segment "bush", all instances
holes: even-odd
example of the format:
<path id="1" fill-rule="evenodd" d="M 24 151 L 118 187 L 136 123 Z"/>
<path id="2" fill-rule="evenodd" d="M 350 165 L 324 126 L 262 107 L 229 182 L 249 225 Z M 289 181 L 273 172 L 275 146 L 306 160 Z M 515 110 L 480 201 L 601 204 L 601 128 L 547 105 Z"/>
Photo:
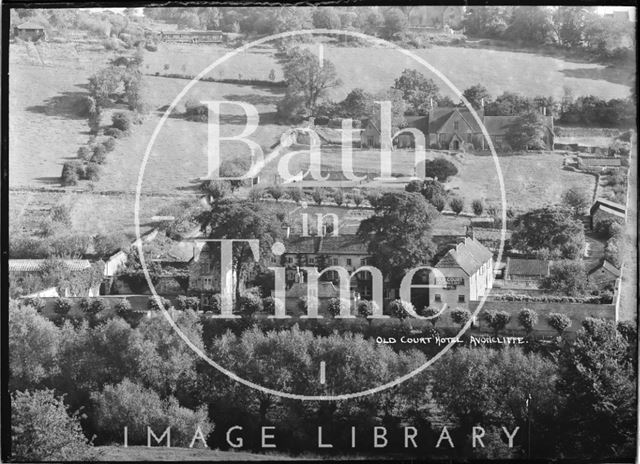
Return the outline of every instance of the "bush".
<path id="1" fill-rule="evenodd" d="M 79 147 L 77 154 L 78 158 L 83 159 L 81 160 L 87 161 L 90 159 L 93 154 L 94 149 L 90 146 L 86 145 Z"/>
<path id="2" fill-rule="evenodd" d="M 441 213 L 444 209 L 446 205 L 446 200 L 444 196 L 434 196 L 430 201 L 433 206 Z"/>
<path id="3" fill-rule="evenodd" d="M 98 164 L 103 164 L 106 160 L 106 155 L 107 151 L 105 147 L 101 144 L 97 144 L 94 148 L 93 154 L 90 160 L 92 162 Z"/>
<path id="4" fill-rule="evenodd" d="M 266 192 L 277 202 L 283 197 L 285 193 L 282 187 L 278 184 L 274 185 L 272 185 L 268 187 L 267 186 Z"/>
<path id="5" fill-rule="evenodd" d="M 47 461 L 90 461 L 95 460 L 97 455 L 83 434 L 78 415 L 68 413 L 62 397 L 55 397 L 53 390 L 34 390 L 36 391 L 14 392 L 11 396 L 11 426 L 12 456 L 13 460 L 30 462 Z"/>
<path id="6" fill-rule="evenodd" d="M 202 104 L 199 100 L 189 99 L 185 104 L 185 115 L 186 119 L 190 121 L 201 122 L 208 122 L 208 109 L 207 105 Z"/>
<path id="7" fill-rule="evenodd" d="M 448 178 L 456 175 L 458 171 L 455 165 L 451 162 L 443 158 L 437 158 L 433 160 L 427 160 L 425 163 L 425 176 L 430 177 L 436 179 L 440 182 L 446 182 Z"/>
<path id="8" fill-rule="evenodd" d="M 428 321 L 431 322 L 433 328 L 434 327 L 438 321 L 440 317 L 433 317 L 440 311 L 435 308 L 429 307 L 425 307 L 418 311 L 418 315 L 425 317 L 429 317 Z"/>
<path id="9" fill-rule="evenodd" d="M 247 292 L 240 296 L 240 305 L 242 313 L 251 316 L 263 310 L 263 304 L 261 298 L 255 294 L 250 292 Z"/>
<path id="10" fill-rule="evenodd" d="M 99 180 L 101 173 L 101 167 L 97 164 L 93 162 L 87 164 L 84 170 L 84 174 L 83 178 L 87 180 L 94 181 Z"/>
<path id="11" fill-rule="evenodd" d="M 114 150 L 116 145 L 116 141 L 115 138 L 110 136 L 105 139 L 102 144 L 107 152 L 110 152 Z"/>
<path id="12" fill-rule="evenodd" d="M 396 299 L 390 303 L 389 308 L 390 311 L 393 316 L 401 320 L 405 319 L 410 316 L 410 312 L 414 312 L 415 310 L 413 304 L 407 301 Z"/>
<path id="13" fill-rule="evenodd" d="M 50 211 L 50 217 L 52 221 L 66 226 L 71 226 L 71 208 L 63 204 L 59 204 L 52 207 Z"/>
<path id="14" fill-rule="evenodd" d="M 605 219 L 596 223 L 594 229 L 596 233 L 599 237 L 603 239 L 608 240 L 613 237 L 620 234 L 622 231 L 622 226 L 619 221 L 612 219 Z"/>
<path id="15" fill-rule="evenodd" d="M 324 189 L 318 188 L 317 188 L 313 190 L 312 194 L 312 198 L 314 202 L 318 205 L 321 205 L 326 196 L 325 193 Z"/>
<path id="16" fill-rule="evenodd" d="M 131 312 L 132 308 L 131 304 L 128 299 L 124 298 L 123 298 L 115 304 L 114 308 L 118 316 L 124 317 L 125 316 Z"/>
<path id="17" fill-rule="evenodd" d="M 89 313 L 95 315 L 106 310 L 107 306 L 103 299 L 94 299 L 91 303 L 88 310 Z"/>
<path id="18" fill-rule="evenodd" d="M 472 209 L 475 215 L 479 216 L 483 214 L 484 209 L 484 205 L 482 200 L 481 199 L 477 199 L 472 201 Z"/>
<path id="19" fill-rule="evenodd" d="M 188 297 L 181 294 L 177 299 L 177 308 L 180 310 L 188 310 L 190 309 L 195 311 L 199 310 L 200 305 L 200 301 L 198 297 Z"/>
<path id="20" fill-rule="evenodd" d="M 306 312 L 307 310 L 308 305 L 307 298 L 303 296 L 301 297 L 299 297 L 297 303 L 297 307 L 299 311 Z"/>
<path id="21" fill-rule="evenodd" d="M 344 195 L 341 189 L 337 189 L 333 192 L 332 197 L 334 202 L 339 206 L 341 206 L 344 202 Z"/>
<path id="22" fill-rule="evenodd" d="M 350 303 L 346 300 L 339 298 L 331 298 L 328 303 L 327 310 L 333 317 L 341 316 L 340 315 L 343 311 L 348 312 L 350 311 Z"/>
<path id="23" fill-rule="evenodd" d="M 120 42 L 117 38 L 113 37 L 104 40 L 103 43 L 105 50 L 119 50 L 120 48 Z"/>
<path id="24" fill-rule="evenodd" d="M 151 42 L 147 42 L 145 45 L 145 49 L 148 51 L 152 52 L 156 52 L 158 49 L 158 48 L 157 44 Z"/>
<path id="25" fill-rule="evenodd" d="M 41 312 L 45 309 L 46 304 L 44 300 L 42 298 L 38 297 L 27 297 L 29 298 L 24 298 L 23 301 L 25 305 L 33 307 L 36 311 Z"/>
<path id="26" fill-rule="evenodd" d="M 361 205 L 364 199 L 361 193 L 357 192 L 354 192 L 351 197 L 352 200 L 355 206 L 358 207 Z"/>
<path id="27" fill-rule="evenodd" d="M 464 207 L 464 200 L 459 197 L 455 197 L 451 199 L 449 204 L 453 212 L 457 214 L 459 214 L 463 211 Z"/>
<path id="28" fill-rule="evenodd" d="M 122 137 L 126 136 L 126 132 L 114 127 L 109 127 L 104 130 L 104 135 L 107 136 L 111 137 L 115 139 L 124 138 Z"/>
<path id="29" fill-rule="evenodd" d="M 450 315 L 452 322 L 461 326 L 461 327 L 465 325 L 471 318 L 471 313 L 466 309 L 460 308 L 452 310 Z"/>
<path id="30" fill-rule="evenodd" d="M 123 112 L 117 112 L 112 115 L 112 127 L 118 129 L 126 133 L 130 130 L 131 125 L 131 121 L 130 116 Z"/>
<path id="31" fill-rule="evenodd" d="M 536 311 L 527 308 L 523 308 L 520 312 L 518 316 L 518 322 L 525 330 L 528 333 L 532 332 L 534 327 L 538 322 L 538 316 Z"/>
<path id="32" fill-rule="evenodd" d="M 69 161 L 64 163 L 62 170 L 61 177 L 61 184 L 64 186 L 70 186 L 77 185 L 79 178 L 78 171 L 82 169 L 82 165 L 77 162 Z"/>
<path id="33" fill-rule="evenodd" d="M 371 315 L 373 314 L 373 309 L 370 301 L 361 299 L 357 301 L 356 308 L 356 313 L 360 316 L 364 318 L 366 318 Z"/>
<path id="34" fill-rule="evenodd" d="M 571 319 L 567 316 L 563 314 L 559 313 L 550 313 L 547 319 L 548 324 L 557 331 L 560 336 L 567 328 L 571 326 Z"/>
<path id="35" fill-rule="evenodd" d="M 150 296 L 148 299 L 147 306 L 148 310 L 155 311 L 160 311 L 162 308 L 159 306 L 155 296 Z M 171 306 L 171 302 L 167 299 L 161 296 L 159 297 L 165 310 L 168 310 Z"/>
<path id="36" fill-rule="evenodd" d="M 214 427 L 208 420 L 208 415 L 206 407 L 193 411 L 179 406 L 177 400 L 170 395 L 166 400 L 161 399 L 156 391 L 146 388 L 126 378 L 118 384 L 105 386 L 101 393 L 92 393 L 91 397 L 96 406 L 96 423 L 99 430 L 103 433 L 106 440 L 121 440 L 123 428 L 128 427 L 128 439 L 130 445 L 147 445 L 147 427 L 151 428 L 158 437 L 165 431 L 167 427 L 171 427 L 171 446 L 185 447 L 189 445 L 198 426 L 206 438 Z"/>
<path id="37" fill-rule="evenodd" d="M 489 310 L 484 313 L 484 319 L 493 330 L 497 333 L 505 328 L 510 320 L 510 314 L 505 311 L 501 311 Z"/>
<path id="38" fill-rule="evenodd" d="M 71 300 L 70 300 L 66 298 L 57 298 L 55 303 L 54 310 L 56 313 L 62 316 L 66 316 L 69 312 L 71 308 Z"/>

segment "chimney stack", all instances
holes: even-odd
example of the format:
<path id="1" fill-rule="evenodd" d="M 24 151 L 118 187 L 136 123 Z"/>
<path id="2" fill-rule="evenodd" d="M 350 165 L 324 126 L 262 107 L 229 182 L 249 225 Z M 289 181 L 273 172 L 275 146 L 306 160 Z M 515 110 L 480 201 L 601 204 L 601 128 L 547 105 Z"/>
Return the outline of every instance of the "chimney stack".
<path id="1" fill-rule="evenodd" d="M 481 108 L 484 109 L 484 97 L 482 97 L 481 100 Z"/>
<path id="2" fill-rule="evenodd" d="M 286 237 L 287 239 L 290 238 L 290 228 L 291 227 L 287 226 L 286 233 Z"/>
<path id="3" fill-rule="evenodd" d="M 543 106 L 543 115 L 546 116 L 546 106 Z"/>
<path id="4" fill-rule="evenodd" d="M 430 108 L 432 109 L 434 108 L 433 99 L 434 98 L 430 98 Z"/>

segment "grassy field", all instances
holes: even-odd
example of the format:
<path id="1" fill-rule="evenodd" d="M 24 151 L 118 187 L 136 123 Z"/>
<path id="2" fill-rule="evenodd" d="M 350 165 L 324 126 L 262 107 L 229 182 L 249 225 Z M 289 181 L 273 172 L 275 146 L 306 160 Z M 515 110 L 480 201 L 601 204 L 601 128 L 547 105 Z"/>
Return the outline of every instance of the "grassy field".
<path id="1" fill-rule="evenodd" d="M 529 96 L 551 95 L 559 99 L 564 95 L 564 87 L 571 89 L 575 95 L 596 95 L 602 98 L 627 98 L 633 77 L 628 70 L 605 67 L 601 64 L 576 62 L 538 54 L 500 50 L 434 46 L 427 49 L 410 50 L 442 73 L 461 90 L 478 83 L 483 84 L 494 97 L 505 91 L 516 92 Z M 324 43 L 323 55 L 334 64 L 343 85 L 332 93 L 332 98 L 341 99 L 353 88 L 360 87 L 372 92 L 380 91 L 392 85 L 395 78 L 406 68 L 418 69 L 428 77 L 434 78 L 442 91 L 452 96 L 444 82 L 414 60 L 394 50 L 383 48 L 336 47 Z M 199 46 L 195 48 L 188 45 L 161 44 L 157 53 L 148 53 L 145 63 L 145 72 L 176 73 L 195 75 L 232 49 L 219 46 Z M 276 80 L 282 79 L 281 68 L 274 55 L 275 50 L 265 46 L 248 51 L 230 59 L 211 72 L 208 77 L 221 78 L 267 79 L 273 68 Z M 319 53 L 317 45 L 307 45 L 313 52 Z"/>

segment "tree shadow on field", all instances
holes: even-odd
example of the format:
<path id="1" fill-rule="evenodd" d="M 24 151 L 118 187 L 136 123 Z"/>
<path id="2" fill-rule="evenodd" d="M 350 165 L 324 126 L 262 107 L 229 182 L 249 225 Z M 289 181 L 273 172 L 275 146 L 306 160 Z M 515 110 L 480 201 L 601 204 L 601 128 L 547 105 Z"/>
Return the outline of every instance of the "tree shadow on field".
<path id="1" fill-rule="evenodd" d="M 86 98 L 87 92 L 79 92 L 64 92 L 61 94 L 50 98 L 44 101 L 43 105 L 36 105 L 27 107 L 27 111 L 34 113 L 43 114 L 50 116 L 57 116 L 64 117 L 68 119 L 77 120 L 85 119 L 87 116 Z"/>
<path id="2" fill-rule="evenodd" d="M 242 95 L 231 94 L 222 96 L 225 100 L 242 102 L 250 104 L 256 106 L 263 105 L 275 105 L 282 99 L 282 95 L 264 95 L 252 94 Z"/>
<path id="3" fill-rule="evenodd" d="M 633 85 L 634 73 L 629 72 L 628 70 L 612 67 L 602 67 L 598 68 L 588 68 L 562 69 L 561 71 L 565 76 L 574 78 L 598 80 L 602 80 L 621 85 Z"/>

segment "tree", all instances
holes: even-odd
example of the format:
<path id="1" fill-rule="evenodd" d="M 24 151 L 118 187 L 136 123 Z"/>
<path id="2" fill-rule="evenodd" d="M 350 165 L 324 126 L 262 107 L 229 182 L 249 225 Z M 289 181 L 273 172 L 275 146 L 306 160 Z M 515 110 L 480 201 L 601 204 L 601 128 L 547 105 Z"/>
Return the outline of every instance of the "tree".
<path id="1" fill-rule="evenodd" d="M 590 206 L 590 199 L 588 195 L 584 190 L 574 187 L 566 190 L 562 195 L 562 204 L 567 207 L 573 209 L 574 213 L 576 217 L 580 215 L 584 209 Z"/>
<path id="2" fill-rule="evenodd" d="M 120 130 L 124 132 L 128 132 L 131 126 L 131 119 L 126 113 L 122 112 L 117 112 L 112 115 L 112 123 L 113 127 Z"/>
<path id="3" fill-rule="evenodd" d="M 461 326 L 461 327 L 465 325 L 471 318 L 471 313 L 466 309 L 461 308 L 457 308 L 452 310 L 450 315 L 452 322 Z"/>
<path id="4" fill-rule="evenodd" d="M 323 200 L 326 198 L 325 190 L 322 188 L 315 188 L 312 193 L 312 198 L 316 204 L 321 205 Z"/>
<path id="5" fill-rule="evenodd" d="M 446 201 L 445 197 L 441 196 L 434 196 L 430 201 L 431 204 L 436 208 L 438 212 L 442 212 L 444 209 L 446 205 Z"/>
<path id="6" fill-rule="evenodd" d="M 485 114 L 490 115 L 502 116 L 515 115 L 519 115 L 530 111 L 533 109 L 531 100 L 518 94 L 511 92 L 505 92 L 497 97 L 495 101 L 486 106 L 485 110 Z"/>
<path id="7" fill-rule="evenodd" d="M 463 211 L 464 207 L 464 201 L 462 198 L 458 197 L 454 197 L 450 200 L 449 204 L 453 212 L 457 214 L 459 214 Z"/>
<path id="8" fill-rule="evenodd" d="M 302 200 L 304 197 L 304 193 L 300 187 L 294 187 L 289 189 L 288 190 L 287 192 L 290 199 L 299 204 Z"/>
<path id="9" fill-rule="evenodd" d="M 61 176 L 61 184 L 64 186 L 70 186 L 77 185 L 78 179 L 78 169 L 82 167 L 76 162 L 66 161 L 63 166 Z"/>
<path id="10" fill-rule="evenodd" d="M 561 425 L 565 431 L 562 449 L 574 456 L 588 456 L 599 459 L 621 459 L 621 456 L 634 456 L 637 437 L 636 426 L 636 386 L 637 378 L 628 355 L 629 345 L 622 334 L 617 330 L 614 322 L 600 319 L 587 318 L 583 323 L 574 342 L 561 352 L 559 363 L 562 372 L 559 384 L 559 390 L 568 397 L 561 414 L 564 419 Z"/>
<path id="11" fill-rule="evenodd" d="M 423 307 L 422 309 L 417 312 L 421 316 L 430 318 L 429 321 L 431 324 L 434 329 L 437 323 L 440 318 L 440 316 L 436 316 L 439 312 L 440 311 L 436 309 L 431 307 Z"/>
<path id="12" fill-rule="evenodd" d="M 359 316 L 363 318 L 367 318 L 373 314 L 373 309 L 371 303 L 371 301 L 362 299 L 356 303 L 356 312 Z"/>
<path id="13" fill-rule="evenodd" d="M 321 66 L 318 57 L 308 50 L 296 48 L 288 54 L 286 62 L 283 67 L 284 80 L 287 84 L 287 92 L 285 96 L 283 106 L 279 105 L 278 112 L 284 117 L 289 117 L 294 114 L 284 112 L 288 109 L 287 99 L 301 103 L 306 114 L 312 115 L 317 106 L 319 99 L 326 95 L 328 90 L 341 84 L 336 72 L 335 67 L 330 61 L 324 60 Z"/>
<path id="14" fill-rule="evenodd" d="M 534 254 L 546 249 L 552 257 L 575 259 L 580 256 L 585 245 L 584 229 L 581 223 L 573 219 L 571 212 L 563 208 L 543 207 L 522 214 L 515 219 L 511 243 L 512 248 L 528 253 Z"/>
<path id="15" fill-rule="evenodd" d="M 509 38 L 532 44 L 541 45 L 552 41 L 554 29 L 552 20 L 553 12 L 551 8 L 544 6 L 517 6 L 514 9 L 509 27 L 505 34 Z"/>
<path id="16" fill-rule="evenodd" d="M 282 234 L 281 222 L 273 212 L 261 204 L 243 200 L 225 199 L 211 206 L 211 211 L 205 212 L 198 216 L 198 221 L 201 225 L 201 229 L 209 238 L 222 239 L 241 239 L 246 240 L 252 239 L 259 240 L 260 256 L 262 260 L 271 255 L 271 246 Z M 248 272 L 254 264 L 254 256 L 247 242 L 239 242 L 233 248 L 233 268 L 236 273 L 235 296 L 236 306 L 239 310 L 241 284 L 245 279 Z"/>
<path id="17" fill-rule="evenodd" d="M 510 320 L 510 314 L 505 311 L 487 310 L 484 314 L 484 318 L 488 324 L 494 331 L 496 336 L 500 331 L 504 329 Z"/>
<path id="18" fill-rule="evenodd" d="M 90 161 L 93 163 L 99 164 L 103 164 L 106 160 L 106 152 L 107 154 L 106 148 L 101 144 L 99 144 L 94 147 L 93 154 L 91 157 Z M 86 176 L 86 171 L 85 174 Z"/>
<path id="19" fill-rule="evenodd" d="M 500 38 L 507 29 L 510 17 L 512 7 L 496 6 L 484 6 L 470 7 L 466 9 L 464 20 L 465 31 L 470 36 L 489 38 Z"/>
<path id="20" fill-rule="evenodd" d="M 528 334 L 532 332 L 534 327 L 538 322 L 538 315 L 535 310 L 529 309 L 524 307 L 520 312 L 518 316 L 518 320 L 519 324 L 523 327 Z"/>
<path id="21" fill-rule="evenodd" d="M 410 317 L 410 313 L 415 311 L 413 304 L 410 302 L 399 299 L 396 299 L 389 304 L 389 310 L 393 316 L 399 319 L 399 320 L 403 320 Z"/>
<path id="22" fill-rule="evenodd" d="M 391 40 L 397 38 L 399 34 L 403 33 L 407 28 L 409 24 L 406 14 L 399 8 L 389 8 L 383 12 L 384 22 L 383 32 L 386 39 Z"/>
<path id="23" fill-rule="evenodd" d="M 497 350 L 480 347 L 459 347 L 446 353 L 441 360 L 433 365 L 433 376 L 439 380 L 432 385 L 434 401 L 438 404 L 447 420 L 451 421 L 465 440 L 459 452 L 474 453 L 471 443 L 472 426 L 479 424 L 489 433 L 495 428 L 501 431 L 501 426 L 511 430 L 521 426 L 520 433 L 526 436 L 525 424 L 530 424 L 535 432 L 536 446 L 531 449 L 531 456 L 540 458 L 549 455 L 553 444 L 557 442 L 558 430 L 555 425 L 558 419 L 557 409 L 563 402 L 555 387 L 558 377 L 558 369 L 552 361 L 537 353 L 526 353 L 519 347 L 512 346 Z M 508 448 L 505 443 L 497 451 L 496 458 L 526 456 L 524 449 Z M 487 447 L 489 438 L 485 436 Z M 498 440 L 498 446 L 504 442 Z"/>
<path id="24" fill-rule="evenodd" d="M 14 392 L 11 396 L 11 444 L 12 458 L 19 461 L 35 462 L 40 461 L 90 461 L 95 460 L 97 454 L 84 436 L 80 423 L 80 417 L 76 414 L 69 414 L 62 398 L 54 396 L 54 390 L 36 390 L 34 391 Z"/>
<path id="25" fill-rule="evenodd" d="M 344 300 L 340 298 L 331 298 L 328 303 L 327 310 L 334 318 L 340 315 L 344 311 L 350 311 L 350 304 L 348 300 Z"/>
<path id="26" fill-rule="evenodd" d="M 541 288 L 551 292 L 564 294 L 570 296 L 577 296 L 584 295 L 588 288 L 588 282 L 586 273 L 583 262 L 579 260 L 573 261 L 568 261 L 554 262 L 550 270 L 550 274 L 542 279 L 540 286 Z"/>
<path id="27" fill-rule="evenodd" d="M 219 167 L 219 172 L 221 177 L 243 177 L 250 169 L 250 163 L 245 158 L 239 157 L 235 157 L 235 158 L 222 161 Z M 245 180 L 229 180 L 228 182 L 232 192 L 233 192 L 242 186 L 245 182 Z"/>
<path id="28" fill-rule="evenodd" d="M 276 202 L 278 202 L 280 198 L 284 197 L 285 192 L 280 184 L 275 184 L 275 185 L 268 186 L 266 190 Z"/>
<path id="29" fill-rule="evenodd" d="M 530 149 L 539 150 L 546 148 L 545 138 L 546 132 L 544 121 L 541 114 L 534 111 L 530 111 L 517 118 L 507 131 L 505 138 L 511 148 L 515 150 L 526 150 Z"/>
<path id="30" fill-rule="evenodd" d="M 434 81 L 425 77 L 422 73 L 414 69 L 405 69 L 402 73 L 399 78 L 395 79 L 394 88 L 402 92 L 403 98 L 408 103 L 408 111 L 414 114 L 424 114 L 429 111 L 431 99 L 436 99 L 438 95 L 438 87 Z"/>
<path id="31" fill-rule="evenodd" d="M 123 317 L 131 313 L 132 308 L 131 304 L 128 299 L 124 298 L 123 298 L 115 304 L 114 308 L 119 317 Z"/>
<path id="32" fill-rule="evenodd" d="M 247 315 L 252 316 L 259 312 L 263 311 L 263 304 L 262 300 L 259 296 L 254 293 L 250 292 L 245 292 L 240 298 L 240 307 L 242 312 Z"/>
<path id="33" fill-rule="evenodd" d="M 556 10 L 553 19 L 553 24 L 558 41 L 561 46 L 569 48 L 580 48 L 583 44 L 586 24 L 589 12 L 587 8 L 576 6 L 559 6 Z"/>
<path id="34" fill-rule="evenodd" d="M 336 188 L 332 194 L 332 198 L 336 204 L 336 205 L 341 206 L 344 202 L 344 195 L 341 189 L 337 189 Z"/>
<path id="35" fill-rule="evenodd" d="M 429 160 L 425 161 L 425 176 L 430 178 L 436 179 L 440 182 L 446 182 L 449 177 L 455 176 L 458 172 L 458 170 L 454 163 L 450 161 L 443 158 L 437 158 L 433 160 Z"/>
<path id="36" fill-rule="evenodd" d="M 48 382 L 58 371 L 57 362 L 61 336 L 60 331 L 52 322 L 38 313 L 36 308 L 28 305 L 22 305 L 12 299 L 9 305 L 9 339 L 8 343 L 9 349 L 9 387 L 11 391 L 37 388 Z"/>
<path id="37" fill-rule="evenodd" d="M 472 203 L 472 209 L 475 215 L 480 216 L 481 216 L 484 210 L 484 205 L 482 199 L 474 199 Z"/>
<path id="38" fill-rule="evenodd" d="M 69 312 L 71 308 L 71 302 L 72 301 L 67 298 L 57 298 L 55 304 L 54 310 L 58 315 L 62 316 L 66 316 Z"/>
<path id="39" fill-rule="evenodd" d="M 425 198 L 426 200 L 431 202 L 433 199 L 438 197 L 445 198 L 447 193 L 442 183 L 434 179 L 432 180 L 427 179 L 423 181 L 422 188 L 420 192 Z"/>
<path id="40" fill-rule="evenodd" d="M 339 105 L 339 110 L 342 117 L 358 120 L 364 119 L 371 116 L 374 111 L 375 106 L 374 101 L 374 96 L 360 88 L 356 88 L 351 91 Z"/>
<path id="41" fill-rule="evenodd" d="M 391 129 L 392 134 L 396 132 L 401 128 L 406 126 L 406 121 L 404 116 L 407 110 L 407 104 L 403 97 L 403 92 L 395 88 L 391 87 L 374 95 L 374 100 L 383 102 L 388 101 L 391 105 Z M 379 125 L 379 115 L 380 107 L 377 103 L 371 113 L 376 115 L 371 118 Z"/>
<path id="42" fill-rule="evenodd" d="M 361 239 L 368 241 L 368 249 L 374 260 L 374 264 L 386 274 L 392 283 L 397 283 L 407 270 L 417 266 L 429 263 L 435 251 L 431 236 L 431 224 L 438 213 L 420 194 L 405 192 L 384 192 L 374 204 L 374 215 L 361 222 L 358 232 Z"/>
<path id="43" fill-rule="evenodd" d="M 550 326 L 558 332 L 558 335 L 562 335 L 567 328 L 571 326 L 571 319 L 567 315 L 559 313 L 550 313 L 547 318 L 547 321 Z"/>
<path id="44" fill-rule="evenodd" d="M 358 207 L 361 205 L 364 199 L 364 198 L 360 192 L 358 191 L 354 191 L 351 196 L 351 198 L 355 206 Z"/>
<path id="45" fill-rule="evenodd" d="M 335 8 L 329 7 L 318 7 L 312 15 L 313 27 L 320 29 L 339 29 L 341 25 L 340 17 L 337 13 Z"/>
<path id="46" fill-rule="evenodd" d="M 463 95 L 476 110 L 483 108 L 483 106 L 489 104 L 491 100 L 491 96 L 488 91 L 484 86 L 480 84 L 476 84 L 464 90 Z"/>
<path id="47" fill-rule="evenodd" d="M 410 181 L 405 187 L 405 191 L 412 193 L 421 193 L 423 188 L 423 185 L 424 181 L 422 180 L 417 179 Z"/>

